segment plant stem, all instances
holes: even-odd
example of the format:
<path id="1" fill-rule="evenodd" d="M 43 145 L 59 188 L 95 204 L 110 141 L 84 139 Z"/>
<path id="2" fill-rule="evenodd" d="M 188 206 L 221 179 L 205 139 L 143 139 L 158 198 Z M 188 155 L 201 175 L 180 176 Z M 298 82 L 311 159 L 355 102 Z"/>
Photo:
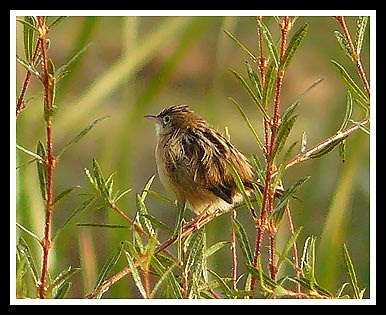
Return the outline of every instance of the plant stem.
<path id="1" fill-rule="evenodd" d="M 236 286 L 237 276 L 237 261 L 236 242 L 236 237 L 235 226 L 233 222 L 236 218 L 236 210 L 232 208 L 231 213 L 231 217 L 232 221 L 231 226 L 231 242 L 232 262 L 232 288 L 233 290 L 237 290 Z"/>
<path id="2" fill-rule="evenodd" d="M 337 16 L 337 20 L 338 20 L 343 30 L 346 40 L 349 45 L 353 57 L 354 57 L 357 69 L 365 88 L 368 96 L 370 99 L 370 88 L 366 75 L 365 75 L 360 56 L 357 52 L 354 47 L 354 45 L 347 27 L 344 16 Z"/>
<path id="3" fill-rule="evenodd" d="M 51 241 L 51 230 L 53 207 L 53 183 L 54 170 L 56 162 L 53 152 L 52 123 L 50 115 L 45 117 L 46 125 L 47 149 L 47 156 L 45 162 L 47 170 L 47 189 L 46 212 L 44 237 L 41 243 L 43 250 L 43 256 L 42 271 L 39 291 L 39 295 L 41 299 L 45 298 L 45 294 L 47 286 L 48 262 L 49 252 L 52 246 Z M 48 57 L 45 43 L 48 30 L 45 24 L 43 16 L 38 16 L 38 40 L 40 43 L 40 47 L 42 55 L 43 73 L 41 78 L 44 86 L 44 101 L 45 113 L 50 113 L 52 109 L 52 104 L 53 100 L 52 89 L 53 81 L 52 77 L 49 73 L 48 66 Z"/>
<path id="4" fill-rule="evenodd" d="M 29 85 L 32 73 L 29 71 L 27 71 L 26 77 L 25 77 L 20 94 L 18 98 L 17 97 L 16 114 L 16 119 L 17 119 L 21 111 L 25 109 L 25 103 L 24 99 L 27 89 Z M 30 63 L 33 66 L 37 58 L 39 50 L 40 50 L 40 41 L 37 41 L 33 57 Z"/>

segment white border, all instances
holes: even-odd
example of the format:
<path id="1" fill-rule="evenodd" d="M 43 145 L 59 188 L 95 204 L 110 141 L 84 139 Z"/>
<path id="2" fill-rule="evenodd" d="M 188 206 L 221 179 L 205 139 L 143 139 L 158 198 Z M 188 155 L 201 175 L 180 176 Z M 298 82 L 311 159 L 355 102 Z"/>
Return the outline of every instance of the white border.
<path id="1" fill-rule="evenodd" d="M 346 305 L 371 305 L 376 303 L 376 211 L 375 207 L 376 189 L 376 161 L 375 157 L 376 151 L 376 105 L 375 101 L 376 91 L 376 10 L 370 10 L 248 10 L 10 10 L 10 121 L 10 254 L 10 305 L 59 305 L 63 304 L 104 305 L 114 304 L 119 305 L 141 304 L 154 305 L 179 305 L 183 304 L 206 305 L 285 305 L 289 304 L 308 305 L 329 305 L 333 304 Z M 342 15 L 349 16 L 370 15 L 370 58 L 371 104 L 371 110 L 370 162 L 370 272 L 370 299 L 362 300 L 337 300 L 302 300 L 294 299 L 272 300 L 259 299 L 251 300 L 232 300 L 228 299 L 218 300 L 190 300 L 156 299 L 147 300 L 137 299 L 112 299 L 92 300 L 76 299 L 54 300 L 35 300 L 15 299 L 15 280 L 16 270 L 15 253 L 16 235 L 15 231 L 16 213 L 16 180 L 14 171 L 16 167 L 15 145 L 16 141 L 16 125 L 14 108 L 16 92 L 16 61 L 14 57 L 16 53 L 16 16 L 24 16 L 27 15 L 46 15 L 57 16 L 61 15 L 76 16 L 248 16 L 269 15 L 329 16 Z"/>

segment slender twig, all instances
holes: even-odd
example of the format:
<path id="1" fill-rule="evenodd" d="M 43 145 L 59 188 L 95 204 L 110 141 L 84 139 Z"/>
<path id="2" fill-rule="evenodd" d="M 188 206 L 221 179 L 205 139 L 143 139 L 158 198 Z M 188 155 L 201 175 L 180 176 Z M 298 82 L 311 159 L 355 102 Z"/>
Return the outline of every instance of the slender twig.
<path id="1" fill-rule="evenodd" d="M 280 117 L 279 112 L 281 91 L 284 75 L 284 70 L 280 64 L 278 71 L 276 83 L 274 102 L 274 112 L 272 122 L 270 122 L 271 128 L 271 137 L 269 141 L 266 131 L 266 144 L 267 154 L 266 154 L 268 165 L 266 175 L 261 214 L 258 224 L 258 229 L 253 263 L 256 268 L 261 250 L 261 247 L 264 231 L 267 224 L 267 215 L 273 212 L 273 206 L 274 194 L 271 187 L 272 176 L 276 169 L 273 160 L 271 158 L 276 139 L 277 130 L 278 130 L 280 122 Z M 275 241 L 276 231 L 272 218 L 269 222 L 270 244 L 270 268 L 271 278 L 275 278 L 276 273 L 275 262 Z M 285 54 L 288 33 L 292 26 L 291 19 L 287 16 L 283 18 L 281 25 L 281 40 L 280 61 L 282 60 Z M 250 290 L 254 289 L 256 282 L 256 278 L 252 277 Z"/>
<path id="2" fill-rule="evenodd" d="M 26 102 L 24 100 L 25 95 L 31 79 L 32 73 L 29 71 L 27 71 L 26 77 L 25 77 L 20 94 L 18 98 L 17 97 L 16 114 L 16 119 L 17 119 L 21 111 L 25 109 Z M 30 65 L 34 65 L 40 50 L 40 41 L 38 40 L 36 44 L 36 45 L 33 57 L 30 63 Z"/>
<path id="3" fill-rule="evenodd" d="M 349 46 L 353 57 L 354 57 L 357 69 L 366 90 L 368 96 L 370 99 L 370 87 L 366 76 L 362 65 L 361 58 L 360 54 L 358 54 L 354 47 L 354 45 L 347 27 L 344 16 L 338 16 L 336 17 L 340 24 L 343 30 L 344 34 L 344 35 Z"/>
<path id="4" fill-rule="evenodd" d="M 184 226 L 181 235 L 181 239 L 192 233 L 196 231 L 201 227 L 208 223 L 215 218 L 223 214 L 223 211 L 217 210 L 216 212 L 202 216 L 200 215 L 198 216 L 199 220 L 197 221 L 194 220 Z M 117 282 L 124 277 L 128 275 L 131 271 L 129 267 L 127 266 L 104 282 L 96 289 L 92 292 L 83 297 L 89 299 L 96 297 L 102 293 L 108 290 L 113 284 Z M 168 247 L 175 243 L 178 238 L 178 233 L 176 233 L 163 243 L 156 248 L 154 255 L 155 255 L 162 251 L 166 251 Z M 213 296 L 217 298 L 221 298 L 218 294 Z M 213 291 L 210 292 L 213 294 Z"/>
<path id="5" fill-rule="evenodd" d="M 233 290 L 237 290 L 236 284 L 237 278 L 237 261 L 236 242 L 236 235 L 235 226 L 233 220 L 237 219 L 236 218 L 236 210 L 232 209 L 230 213 L 231 213 L 231 221 L 232 219 L 231 228 L 231 242 L 232 262 L 232 288 Z"/>
<path id="6" fill-rule="evenodd" d="M 295 240 L 292 246 L 293 250 L 294 261 L 295 267 L 295 275 L 299 280 L 302 273 L 299 263 L 297 248 L 296 242 Z M 289 227 L 291 235 L 294 236 L 295 232 L 290 209 L 289 204 L 290 203 L 287 203 L 286 208 L 286 212 L 288 219 Z M 299 282 L 297 284 L 297 288 L 298 298 L 302 297 L 301 296 L 301 286 Z"/>
<path id="7" fill-rule="evenodd" d="M 46 207 L 45 228 L 44 237 L 41 243 L 43 250 L 43 258 L 41 280 L 40 282 L 39 293 L 40 298 L 45 298 L 45 294 L 47 285 L 48 263 L 49 252 L 52 246 L 51 243 L 51 231 L 53 207 L 53 183 L 54 170 L 56 162 L 53 152 L 52 122 L 49 114 L 45 115 L 47 144 L 47 156 L 45 162 L 47 170 L 47 194 Z M 52 76 L 49 72 L 48 65 L 48 58 L 46 44 L 46 37 L 48 30 L 43 17 L 39 15 L 38 20 L 38 39 L 42 55 L 42 60 L 43 72 L 41 79 L 44 86 L 44 101 L 45 113 L 49 113 L 52 111 L 53 103 L 53 80 Z"/>

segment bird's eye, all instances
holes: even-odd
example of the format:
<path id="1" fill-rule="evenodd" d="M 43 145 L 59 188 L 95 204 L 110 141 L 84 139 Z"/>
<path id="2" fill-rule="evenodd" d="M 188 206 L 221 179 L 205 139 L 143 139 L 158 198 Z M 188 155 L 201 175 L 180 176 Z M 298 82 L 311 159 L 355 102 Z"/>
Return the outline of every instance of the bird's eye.
<path id="1" fill-rule="evenodd" d="M 171 116 L 167 115 L 163 117 L 163 121 L 164 125 L 168 124 L 170 121 L 170 117 Z"/>

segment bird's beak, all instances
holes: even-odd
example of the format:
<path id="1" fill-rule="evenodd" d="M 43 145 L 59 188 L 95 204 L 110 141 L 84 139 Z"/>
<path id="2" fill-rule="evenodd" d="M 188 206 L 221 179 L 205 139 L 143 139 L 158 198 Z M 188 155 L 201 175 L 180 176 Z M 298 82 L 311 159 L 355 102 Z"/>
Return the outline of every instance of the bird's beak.
<path id="1" fill-rule="evenodd" d="M 150 119 L 157 121 L 158 121 L 158 116 L 156 115 L 146 115 L 143 117 Z"/>

